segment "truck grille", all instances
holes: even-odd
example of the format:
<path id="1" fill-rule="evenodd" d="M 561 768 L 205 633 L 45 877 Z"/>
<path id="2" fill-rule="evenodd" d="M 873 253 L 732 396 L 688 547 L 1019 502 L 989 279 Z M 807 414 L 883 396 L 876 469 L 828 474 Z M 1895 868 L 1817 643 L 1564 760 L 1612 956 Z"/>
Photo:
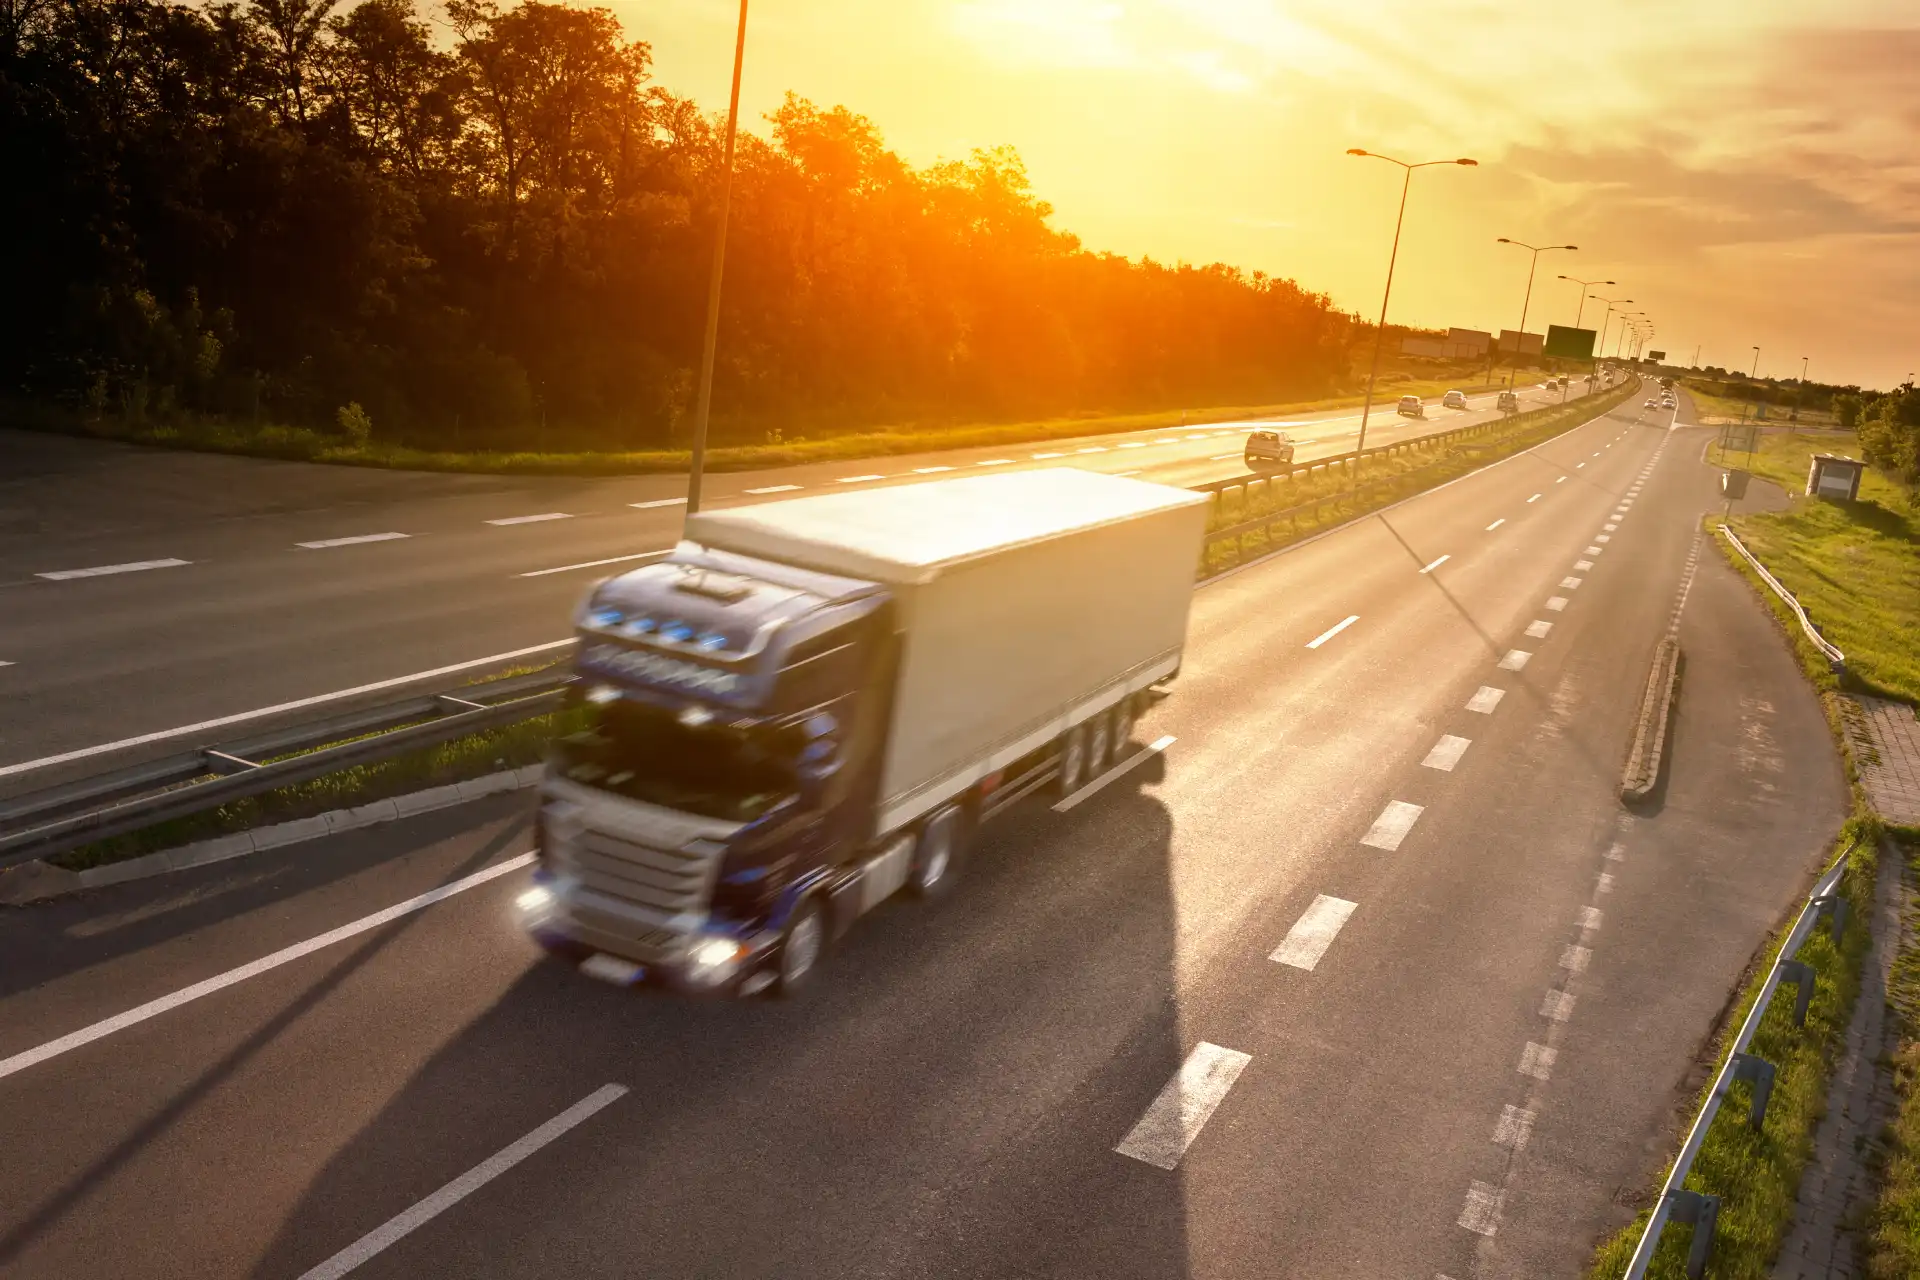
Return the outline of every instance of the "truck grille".
<path id="1" fill-rule="evenodd" d="M 658 849 L 588 829 L 556 842 L 555 854 L 578 875 L 584 886 L 601 894 L 669 915 L 705 912 L 710 897 L 721 850 L 717 845 L 709 853 Z"/>

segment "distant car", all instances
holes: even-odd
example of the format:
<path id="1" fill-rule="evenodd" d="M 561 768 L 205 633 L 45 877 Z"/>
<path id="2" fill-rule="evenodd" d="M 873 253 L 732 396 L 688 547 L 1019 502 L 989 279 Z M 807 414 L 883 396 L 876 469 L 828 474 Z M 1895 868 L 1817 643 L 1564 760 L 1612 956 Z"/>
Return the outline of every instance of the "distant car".
<path id="1" fill-rule="evenodd" d="M 1510 390 L 1502 390 L 1499 394 L 1497 401 L 1497 410 L 1507 413 L 1518 412 L 1519 404 L 1518 397 Z"/>
<path id="2" fill-rule="evenodd" d="M 1251 470 L 1285 467 L 1292 467 L 1295 445 L 1284 431 L 1255 430 L 1249 433 L 1244 450 L 1244 463 Z"/>
<path id="3" fill-rule="evenodd" d="M 1406 395 L 1400 398 L 1397 409 L 1398 414 L 1403 416 L 1424 417 L 1424 404 L 1420 397 L 1413 395 Z"/>
<path id="4" fill-rule="evenodd" d="M 1442 404 L 1445 408 L 1464 410 L 1468 408 L 1467 398 L 1464 392 L 1458 389 L 1450 389 L 1443 395 Z"/>
<path id="5" fill-rule="evenodd" d="M 1657 402 L 1653 398 L 1649 398 L 1643 402 L 1643 408 L 1657 408 Z"/>

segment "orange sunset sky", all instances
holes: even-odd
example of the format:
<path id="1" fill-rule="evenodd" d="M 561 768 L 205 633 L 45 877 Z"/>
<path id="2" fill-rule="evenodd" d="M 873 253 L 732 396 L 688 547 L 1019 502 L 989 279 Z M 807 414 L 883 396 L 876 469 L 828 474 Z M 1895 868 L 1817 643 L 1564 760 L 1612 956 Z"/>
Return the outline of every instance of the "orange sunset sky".
<path id="1" fill-rule="evenodd" d="M 1433 168 L 1416 173 L 1390 319 L 1415 325 L 1511 328 L 1518 323 L 1528 255 L 1493 241 L 1576 242 L 1578 253 L 1543 254 L 1528 330 L 1574 321 L 1580 291 L 1554 275 L 1610 278 L 1652 318 L 1669 359 L 1748 368 L 1758 343 L 1762 375 L 1797 376 L 1806 355 L 1811 379 L 1889 387 L 1920 366 L 1920 158 L 1920 5 L 1882 0 L 1497 3 L 1492 0 L 753 0 L 743 95 L 743 122 L 756 130 L 786 90 L 870 116 L 892 147 L 917 164 L 1002 142 L 1016 145 L 1056 220 L 1092 248 L 1196 263 L 1218 260 L 1289 276 L 1370 318 L 1378 308 L 1400 174 L 1388 165 L 1343 154 L 1352 145 L 1411 159 L 1472 155 L 1481 169 Z M 736 6 L 729 0 L 610 0 L 630 35 L 653 43 L 659 84 L 723 110 Z"/>

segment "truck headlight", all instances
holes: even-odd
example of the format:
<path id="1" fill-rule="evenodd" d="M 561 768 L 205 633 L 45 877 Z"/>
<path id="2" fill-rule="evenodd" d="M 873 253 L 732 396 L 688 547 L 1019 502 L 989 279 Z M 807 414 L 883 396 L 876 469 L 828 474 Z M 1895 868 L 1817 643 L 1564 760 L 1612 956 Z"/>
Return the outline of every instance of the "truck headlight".
<path id="1" fill-rule="evenodd" d="M 747 954 L 747 947 L 736 939 L 722 936 L 708 936 L 695 943 L 688 953 L 687 976 L 691 981 L 705 985 L 719 985 L 731 979 L 738 971 L 741 962 Z"/>
<path id="2" fill-rule="evenodd" d="M 530 915 L 544 912 L 553 902 L 552 890 L 544 886 L 536 885 L 521 893 L 516 899 L 516 904 L 523 913 Z"/>

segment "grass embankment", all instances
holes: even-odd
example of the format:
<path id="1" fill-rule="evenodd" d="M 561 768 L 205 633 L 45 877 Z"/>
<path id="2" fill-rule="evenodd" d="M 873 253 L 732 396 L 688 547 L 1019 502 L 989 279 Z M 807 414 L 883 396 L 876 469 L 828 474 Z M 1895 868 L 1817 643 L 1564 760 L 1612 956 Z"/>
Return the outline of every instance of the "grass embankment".
<path id="1" fill-rule="evenodd" d="M 1750 1084 L 1734 1084 L 1708 1132 L 1684 1186 L 1721 1199 L 1709 1276 L 1719 1280 L 1764 1280 L 1793 1219 L 1800 1174 L 1812 1150 L 1814 1130 L 1824 1110 L 1828 1081 L 1851 1015 L 1870 942 L 1865 923 L 1872 919 L 1876 862 L 1872 822 L 1854 818 L 1842 832 L 1841 849 L 1856 835 L 1862 838 L 1839 885 L 1852 912 L 1840 946 L 1824 921 L 1805 941 L 1795 957 L 1814 968 L 1816 985 L 1804 1028 L 1793 1026 L 1794 988 L 1784 984 L 1772 1000 L 1747 1051 L 1775 1065 L 1776 1075 L 1763 1128 L 1757 1133 L 1749 1125 Z M 1791 918 L 1778 929 L 1755 960 L 1751 976 L 1715 1038 L 1714 1075 L 1750 1011 L 1792 924 Z M 1615 1280 L 1623 1274 L 1651 1212 L 1643 1210 L 1633 1224 L 1599 1247 L 1589 1274 L 1592 1280 Z M 1657 1280 L 1683 1280 L 1692 1230 L 1678 1223 L 1667 1228 L 1647 1274 Z M 1688 1114 L 1688 1125 L 1707 1099 L 1711 1077 Z"/>
<path id="2" fill-rule="evenodd" d="M 1308 476 L 1304 469 L 1291 478 L 1278 475 L 1259 489 L 1229 491 L 1213 503 L 1209 531 L 1226 528 L 1272 513 L 1288 512 L 1267 525 L 1232 537 L 1209 540 L 1200 571 L 1206 577 L 1455 478 L 1488 463 L 1532 447 L 1631 399 L 1640 392 L 1637 382 L 1562 405 L 1520 413 L 1484 435 L 1451 441 L 1416 440 L 1392 455 L 1367 459 L 1357 490 L 1350 472 L 1332 467 Z"/>
<path id="3" fill-rule="evenodd" d="M 1692 397 L 1698 419 L 1703 425 L 1716 425 L 1724 422 L 1743 421 L 1754 417 L 1756 401 L 1738 396 L 1737 389 L 1727 384 L 1701 382 L 1688 379 L 1682 381 L 1683 389 Z M 1807 427 L 1832 427 L 1838 422 L 1831 410 L 1799 409 L 1795 424 Z M 1775 404 L 1763 404 L 1768 422 L 1787 424 L 1794 407 Z"/>
<path id="4" fill-rule="evenodd" d="M 0 424 L 180 449 L 332 464 L 410 470 L 497 474 L 584 475 L 677 473 L 688 470 L 691 457 L 686 449 L 593 452 L 428 450 L 374 440 L 359 444 L 337 434 L 280 425 L 252 426 L 182 415 L 168 421 L 128 421 L 111 416 L 90 419 L 43 405 L 13 405 L 0 414 Z M 988 447 L 1287 415 L 1361 405 L 1363 396 L 1359 392 L 1280 404 L 1223 406 L 1136 413 L 1089 412 L 1028 421 L 945 424 L 910 423 L 813 436 L 794 436 L 759 444 L 722 444 L 708 450 L 706 467 L 715 471 L 738 471 L 971 447 Z M 1480 386 L 1428 378 L 1382 377 L 1375 403 L 1408 394 L 1431 397 L 1453 387 L 1478 391 Z"/>
<path id="5" fill-rule="evenodd" d="M 436 786 L 468 780 L 541 761 L 552 738 L 584 726 L 584 710 L 577 707 L 469 735 L 381 762 L 356 766 L 85 846 L 48 860 L 57 867 L 78 871 L 245 830 L 367 804 Z"/>
<path id="6" fill-rule="evenodd" d="M 1900 1042 L 1891 1062 L 1899 1105 L 1894 1121 L 1882 1136 L 1879 1154 L 1879 1198 L 1867 1222 L 1864 1246 L 1866 1273 L 1872 1280 L 1907 1280 L 1920 1274 L 1920 917 L 1920 899 L 1908 899 L 1904 907 L 1903 944 L 1895 957 L 1889 991 L 1889 1002 Z M 1920 847 L 1911 841 L 1903 847 L 1903 856 L 1910 860 Z"/>
<path id="7" fill-rule="evenodd" d="M 1858 502 L 1840 502 L 1801 496 L 1812 454 L 1853 452 L 1851 432 L 1766 432 L 1751 459 L 1752 474 L 1782 485 L 1794 497 L 1787 511 L 1738 515 L 1727 522 L 1762 562 L 1796 596 L 1827 638 L 1847 656 L 1845 687 L 1920 705 L 1920 512 L 1914 496 L 1871 468 L 1863 476 Z M 1780 617 L 1817 686 L 1827 690 L 1841 687 L 1776 598 L 1762 586 L 1762 596 Z M 1749 454 L 1737 451 L 1726 454 L 1726 465 L 1749 468 Z M 1711 461 L 1721 461 L 1717 447 L 1708 453 Z"/>

